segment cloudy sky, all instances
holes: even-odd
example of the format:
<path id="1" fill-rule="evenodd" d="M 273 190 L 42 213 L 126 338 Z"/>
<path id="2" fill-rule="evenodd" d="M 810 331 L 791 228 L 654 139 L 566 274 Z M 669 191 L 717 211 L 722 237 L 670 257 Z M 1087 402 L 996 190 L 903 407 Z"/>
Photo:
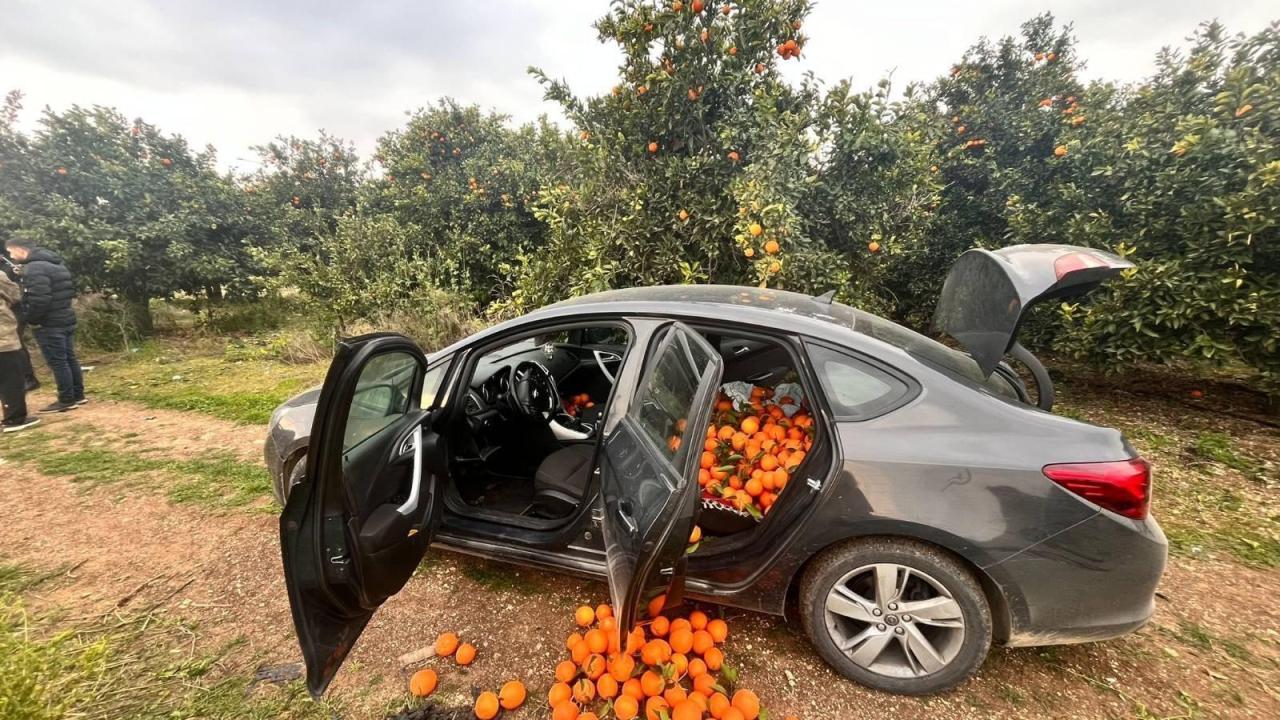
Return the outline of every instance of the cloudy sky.
<path id="1" fill-rule="evenodd" d="M 607 0 L 385 0 L 374 2 L 315 0 L 187 0 L 165 2 L 137 0 L 0 0 L 0 91 L 16 88 L 26 93 L 25 127 L 33 126 L 41 107 L 64 108 L 73 103 L 110 105 L 186 136 L 194 145 L 215 144 L 223 166 L 255 167 L 250 147 L 279 134 L 311 135 L 321 128 L 353 140 L 365 155 L 379 134 L 403 122 L 404 112 L 448 95 L 527 120 L 557 112 L 525 69 L 532 64 L 569 81 L 579 94 L 602 93 L 612 86 L 619 57 L 615 47 L 599 44 L 589 24 L 609 7 Z M 810 38 L 802 63 L 788 63 L 790 73 L 810 70 L 827 82 L 847 77 L 863 88 L 892 71 L 896 83 L 930 79 L 946 70 L 977 37 L 1010 34 L 1029 16 L 1045 10 L 1074 25 L 1089 76 L 1128 81 L 1149 75 L 1156 50 L 1180 42 L 1203 20 L 1216 17 L 1232 31 L 1255 32 L 1280 16 L 1275 0 L 1082 0 L 1032 3 L 1016 0 L 899 0 L 895 1 L 820 0 L 805 29 Z"/>

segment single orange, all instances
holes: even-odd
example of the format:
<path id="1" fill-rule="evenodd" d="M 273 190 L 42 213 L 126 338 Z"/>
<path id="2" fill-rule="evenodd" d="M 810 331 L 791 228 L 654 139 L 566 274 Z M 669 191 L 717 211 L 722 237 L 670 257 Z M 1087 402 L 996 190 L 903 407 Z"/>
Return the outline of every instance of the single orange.
<path id="1" fill-rule="evenodd" d="M 609 674 L 618 682 L 625 682 L 630 679 L 633 673 L 635 665 L 634 659 L 629 655 L 618 655 L 609 662 L 608 669 Z"/>
<path id="2" fill-rule="evenodd" d="M 584 643 L 589 649 L 591 653 L 604 654 L 608 649 L 608 636 L 603 630 L 596 629 L 587 632 L 584 638 Z"/>
<path id="3" fill-rule="evenodd" d="M 679 629 L 672 629 L 669 640 L 670 645 L 674 653 L 688 654 L 692 649 L 693 645 L 693 633 L 686 629 L 683 628 Z"/>
<path id="4" fill-rule="evenodd" d="M 595 699 L 596 692 L 595 685 L 590 679 L 582 678 L 572 685 L 573 699 L 581 705 L 585 706 Z"/>
<path id="5" fill-rule="evenodd" d="M 700 658 L 694 658 L 689 661 L 687 669 L 687 673 L 692 679 L 707 674 L 707 668 L 705 662 Z"/>
<path id="6" fill-rule="evenodd" d="M 553 708 L 560 703 L 571 699 L 572 695 L 572 689 L 566 682 L 558 682 L 552 685 L 548 693 L 548 699 L 549 705 Z"/>
<path id="7" fill-rule="evenodd" d="M 455 653 L 455 660 L 459 665 L 468 666 L 475 660 L 477 653 L 476 647 L 470 643 L 462 643 L 457 649 Z"/>
<path id="8" fill-rule="evenodd" d="M 664 691 L 663 698 L 669 706 L 673 707 L 687 699 L 688 695 L 686 691 L 678 685 L 673 685 Z"/>
<path id="9" fill-rule="evenodd" d="M 583 662 L 581 668 L 584 674 L 591 680 L 596 680 L 605 673 L 607 664 L 604 657 L 599 654 L 592 654 Z"/>
<path id="10" fill-rule="evenodd" d="M 594 623 L 596 618 L 596 614 L 594 610 L 588 606 L 579 606 L 575 612 L 575 622 L 581 627 L 588 627 Z"/>
<path id="11" fill-rule="evenodd" d="M 656 637 L 664 637 L 669 633 L 670 627 L 670 621 L 665 617 L 659 616 L 651 623 L 650 628 L 651 633 Z"/>
<path id="12" fill-rule="evenodd" d="M 596 682 L 596 690 L 600 697 L 606 699 L 611 699 L 617 696 L 619 689 L 619 683 L 610 675 L 606 674 L 601 676 Z"/>
<path id="13" fill-rule="evenodd" d="M 411 676 L 409 683 L 409 689 L 412 695 L 419 697 L 426 697 L 433 693 L 438 684 L 438 676 L 435 670 L 428 669 L 424 669 L 418 671 Z"/>
<path id="14" fill-rule="evenodd" d="M 578 706 L 570 700 L 567 699 L 553 706 L 552 715 L 552 720 L 577 720 L 580 715 L 580 710 Z"/>
<path id="15" fill-rule="evenodd" d="M 726 640 L 728 633 L 728 627 L 726 622 L 721 619 L 714 619 L 709 622 L 707 626 L 707 630 L 711 635 L 717 644 L 722 643 Z"/>
<path id="16" fill-rule="evenodd" d="M 578 675 L 578 665 L 571 661 L 565 660 L 556 665 L 554 676 L 559 682 L 569 683 Z"/>
<path id="17" fill-rule="evenodd" d="M 645 644 L 641 651 L 641 659 L 646 665 L 653 666 L 657 666 L 665 663 L 670 660 L 672 652 L 671 646 L 665 641 L 660 639 L 654 639 Z"/>
<path id="18" fill-rule="evenodd" d="M 714 718 L 722 719 L 727 711 L 731 708 L 731 703 L 728 697 L 724 694 L 720 692 L 716 692 L 708 699 L 708 709 Z"/>
<path id="19" fill-rule="evenodd" d="M 710 632 L 706 630 L 700 630 L 693 633 L 692 642 L 692 651 L 699 655 L 703 655 L 715 645 L 714 639 Z"/>
<path id="20" fill-rule="evenodd" d="M 706 652 L 703 657 L 709 671 L 719 671 L 723 665 L 724 657 L 723 652 L 718 648 L 713 647 Z"/>
<path id="21" fill-rule="evenodd" d="M 566 641 L 566 649 L 572 650 L 575 645 L 583 641 L 583 637 L 581 633 L 575 631 L 569 635 Z"/>
<path id="22" fill-rule="evenodd" d="M 447 632 L 438 636 L 435 645 L 435 649 L 437 656 L 446 657 L 453 655 L 459 645 L 459 641 L 457 635 L 451 632 Z"/>
<path id="23" fill-rule="evenodd" d="M 722 720 L 745 720 L 745 715 L 738 709 L 732 706 L 727 709 L 721 719 Z"/>
<path id="24" fill-rule="evenodd" d="M 702 720 L 703 716 L 703 709 L 694 701 L 687 699 L 672 706 L 671 720 Z"/>
<path id="25" fill-rule="evenodd" d="M 642 701 L 646 697 L 640 679 L 636 678 L 631 678 L 623 683 L 621 692 L 623 696 L 630 697 L 638 701 Z"/>
<path id="26" fill-rule="evenodd" d="M 665 682 L 662 676 L 652 670 L 647 670 L 640 678 L 640 686 L 646 698 L 660 695 L 665 689 Z"/>
<path id="27" fill-rule="evenodd" d="M 525 701 L 527 694 L 526 688 L 522 682 L 518 680 L 513 680 L 504 684 L 500 690 L 498 695 L 500 705 L 507 710 L 514 710 L 520 707 Z"/>
<path id="28" fill-rule="evenodd" d="M 692 684 L 694 692 L 710 698 L 716 691 L 716 677 L 704 671 L 704 673 L 694 677 Z"/>
<path id="29" fill-rule="evenodd" d="M 614 713 L 618 720 L 633 720 L 637 717 L 639 710 L 639 703 L 635 698 L 625 695 L 618 698 L 614 703 Z"/>
<path id="30" fill-rule="evenodd" d="M 756 720 L 760 713 L 760 704 L 758 696 L 750 690 L 746 689 L 739 689 L 734 694 L 731 700 L 731 706 L 742 712 L 745 720 Z"/>
<path id="31" fill-rule="evenodd" d="M 595 611 L 596 618 L 598 619 L 613 618 L 613 613 L 609 604 L 600 604 Z"/>
<path id="32" fill-rule="evenodd" d="M 670 705 L 661 697 L 649 697 L 645 703 L 645 714 L 646 720 L 663 720 L 664 716 L 669 717 L 669 713 Z"/>
<path id="33" fill-rule="evenodd" d="M 490 720 L 496 717 L 500 708 L 498 696 L 493 691 L 484 691 L 477 697 L 474 707 L 474 715 L 480 720 Z"/>

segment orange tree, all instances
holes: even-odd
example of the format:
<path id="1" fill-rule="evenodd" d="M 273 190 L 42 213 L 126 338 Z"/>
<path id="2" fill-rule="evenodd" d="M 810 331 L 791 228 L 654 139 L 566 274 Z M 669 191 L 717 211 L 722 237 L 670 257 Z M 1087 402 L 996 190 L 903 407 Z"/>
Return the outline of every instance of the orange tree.
<path id="1" fill-rule="evenodd" d="M 358 195 L 368 177 L 351 143 L 321 131 L 317 138 L 281 137 L 256 148 L 261 164 L 256 171 L 240 179 L 246 209 L 259 234 L 270 247 L 310 248 L 319 236 L 333 234 L 339 218 L 355 210 Z"/>
<path id="2" fill-rule="evenodd" d="M 1218 23 L 1201 26 L 1188 53 L 1166 51 L 1159 56 L 1157 74 L 1135 87 L 1119 90 L 1101 84 L 1089 90 L 1074 121 L 1061 128 L 1054 141 L 1069 153 L 1051 161 L 1061 178 L 1054 191 L 1034 202 L 1013 198 L 1008 211 L 1011 241 L 1062 240 L 1116 249 L 1136 261 L 1137 267 L 1093 302 L 1067 307 L 1068 331 L 1060 344 L 1067 350 L 1118 368 L 1137 360 L 1183 360 L 1248 366 L 1280 410 L 1280 185 L 1280 27 L 1273 26 L 1253 36 L 1228 36 Z"/>
<path id="3" fill-rule="evenodd" d="M 506 116 L 482 112 L 477 106 L 461 106 L 448 99 L 412 114 L 405 126 L 380 138 L 376 158 L 384 174 L 367 188 L 369 212 L 388 212 L 402 229 L 416 257 L 423 259 L 424 282 L 465 295 L 484 305 L 509 292 L 515 259 L 544 244 L 545 225 L 535 217 L 531 207 L 540 187 L 552 178 L 568 146 L 564 133 L 545 121 L 509 128 Z"/>
<path id="4" fill-rule="evenodd" d="M 870 266 L 840 250 L 858 245 L 865 256 L 874 227 L 850 227 L 879 212 L 844 207 L 832 191 L 815 192 L 830 176 L 844 189 L 875 177 L 893 153 L 879 155 L 885 142 L 879 127 L 860 133 L 895 112 L 885 100 L 841 90 L 826 98 L 811 79 L 794 86 L 779 78 L 780 64 L 801 57 L 805 41 L 802 25 L 811 5 L 803 0 L 765 0 L 729 3 L 623 0 L 595 25 L 603 42 L 617 43 L 623 54 L 619 81 L 609 94 L 582 99 L 534 68 L 550 99 L 560 103 L 579 131 L 577 146 L 566 160 L 560 183 L 541 189 L 534 211 L 548 226 L 548 246 L 523 257 L 513 293 L 499 308 L 507 312 L 535 306 L 569 295 L 616 287 L 657 283 L 720 282 L 860 294 L 850 279 Z M 805 208 L 839 209 L 838 218 L 806 216 Z M 860 167 L 832 161 L 878 156 Z"/>

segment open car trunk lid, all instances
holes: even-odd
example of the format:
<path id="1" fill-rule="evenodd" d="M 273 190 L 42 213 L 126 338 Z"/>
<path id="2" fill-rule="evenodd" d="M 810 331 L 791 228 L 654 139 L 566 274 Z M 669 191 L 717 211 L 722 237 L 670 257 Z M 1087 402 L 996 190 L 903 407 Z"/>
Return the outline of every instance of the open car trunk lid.
<path id="1" fill-rule="evenodd" d="M 1061 244 L 1023 244 L 992 251 L 978 248 L 966 251 L 954 263 L 944 283 L 934 317 L 934 327 L 957 340 L 977 363 L 984 376 L 989 376 L 1016 342 L 1018 330 L 1027 311 L 1041 300 L 1077 297 L 1091 292 L 1103 282 L 1134 265 L 1120 256 L 1096 249 Z"/>

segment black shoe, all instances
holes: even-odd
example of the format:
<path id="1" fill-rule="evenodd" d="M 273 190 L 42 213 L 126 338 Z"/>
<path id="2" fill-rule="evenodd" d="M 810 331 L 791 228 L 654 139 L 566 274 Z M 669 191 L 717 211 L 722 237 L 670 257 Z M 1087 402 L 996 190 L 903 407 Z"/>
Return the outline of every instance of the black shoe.
<path id="1" fill-rule="evenodd" d="M 82 397 L 76 400 L 72 403 L 76 406 L 81 406 L 86 404 L 90 401 L 86 397 Z"/>
<path id="2" fill-rule="evenodd" d="M 37 380 L 33 379 L 26 382 L 25 390 L 29 393 L 34 391 L 41 387 L 41 383 Z"/>
<path id="3" fill-rule="evenodd" d="M 42 421 L 38 418 L 27 416 L 24 420 L 1 424 L 3 434 L 4 433 L 18 432 L 32 427 L 39 424 Z"/>
<path id="4" fill-rule="evenodd" d="M 65 412 L 74 409 L 75 405 L 72 403 L 65 403 L 58 401 L 39 409 L 38 412 L 42 414 L 56 413 Z"/>

